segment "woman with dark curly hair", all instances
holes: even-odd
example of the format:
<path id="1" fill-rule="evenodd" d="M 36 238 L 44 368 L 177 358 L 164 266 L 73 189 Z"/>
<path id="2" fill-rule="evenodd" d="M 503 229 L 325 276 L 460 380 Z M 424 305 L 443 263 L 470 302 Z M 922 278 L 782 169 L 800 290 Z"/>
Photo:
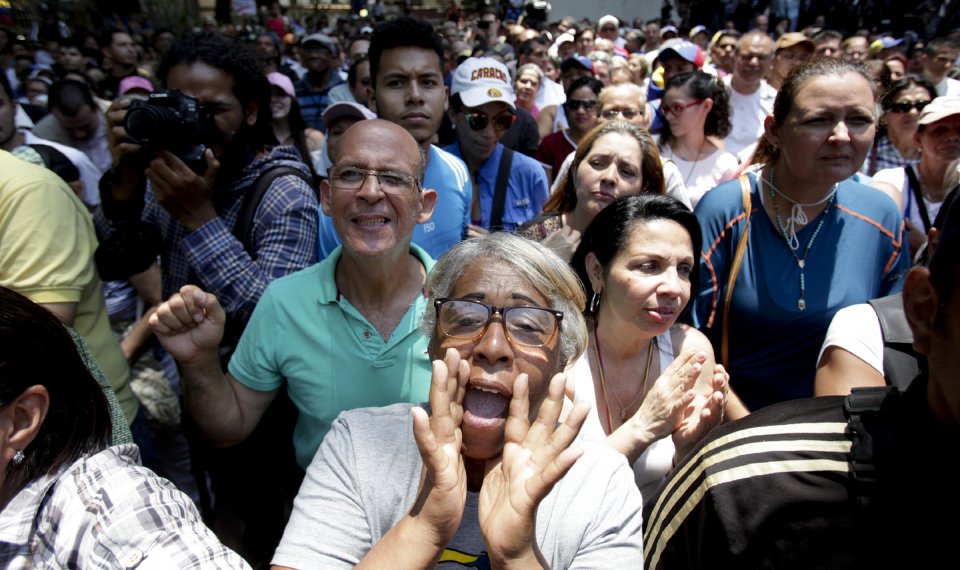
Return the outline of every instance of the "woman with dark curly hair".
<path id="1" fill-rule="evenodd" d="M 739 167 L 737 157 L 723 149 L 720 140 L 727 136 L 731 129 L 729 101 L 726 89 L 715 77 L 704 72 L 696 71 L 675 76 L 666 83 L 664 96 L 660 111 L 664 118 L 659 142 L 662 157 L 673 159 L 680 171 L 691 202 L 695 206 L 706 192 L 723 182 L 734 178 Z"/>

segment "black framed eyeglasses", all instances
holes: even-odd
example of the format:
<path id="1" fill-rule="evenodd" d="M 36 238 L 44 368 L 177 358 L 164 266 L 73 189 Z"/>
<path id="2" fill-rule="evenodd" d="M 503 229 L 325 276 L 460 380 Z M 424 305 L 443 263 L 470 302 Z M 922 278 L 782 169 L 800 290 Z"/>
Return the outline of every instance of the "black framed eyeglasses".
<path id="1" fill-rule="evenodd" d="M 483 112 L 476 111 L 472 112 L 462 112 L 471 130 L 478 131 L 482 131 L 492 122 L 495 131 L 502 132 L 507 130 L 512 126 L 516 119 L 516 115 L 511 113 L 504 113 L 491 118 Z"/>
<path id="2" fill-rule="evenodd" d="M 380 188 L 385 194 L 402 195 L 408 195 L 412 190 L 421 188 L 419 180 L 415 177 L 407 174 L 387 171 L 370 170 L 347 166 L 338 166 L 330 169 L 330 180 L 335 189 L 349 191 L 358 191 L 364 184 L 368 176 L 373 175 L 377 180 Z"/>
<path id="3" fill-rule="evenodd" d="M 581 108 L 583 108 L 588 111 L 593 110 L 598 104 L 600 100 L 594 99 L 567 99 L 563 104 L 565 108 L 571 111 L 575 111 Z"/>
<path id="4" fill-rule="evenodd" d="M 925 101 L 903 102 L 893 103 L 886 107 L 886 111 L 896 113 L 907 113 L 915 109 L 919 114 L 931 101 L 926 99 Z"/>
<path id="5" fill-rule="evenodd" d="M 494 316 L 499 314 L 507 338 L 512 344 L 529 347 L 539 347 L 549 344 L 556 335 L 563 317 L 563 312 L 548 308 L 532 306 L 498 307 L 470 299 L 452 298 L 441 298 L 434 301 L 437 314 L 437 326 L 440 332 L 449 337 L 464 340 L 475 340 L 483 336 Z"/>

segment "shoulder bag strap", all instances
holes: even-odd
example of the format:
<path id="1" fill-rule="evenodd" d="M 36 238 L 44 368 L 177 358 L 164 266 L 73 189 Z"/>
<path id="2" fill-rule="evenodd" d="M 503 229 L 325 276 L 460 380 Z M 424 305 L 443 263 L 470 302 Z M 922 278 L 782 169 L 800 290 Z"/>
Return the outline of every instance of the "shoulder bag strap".
<path id="1" fill-rule="evenodd" d="M 880 325 L 884 343 L 883 354 L 883 363 L 885 380 L 889 386 L 894 386 L 903 391 L 922 371 L 924 359 L 913 348 L 913 335 L 908 323 L 903 309 L 902 298 L 900 294 L 867 301 L 876 312 Z"/>
<path id="2" fill-rule="evenodd" d="M 490 231 L 498 231 L 502 230 L 502 221 L 505 210 L 505 206 L 508 182 L 512 165 L 514 151 L 504 146 L 500 162 L 498 166 L 498 173 L 495 185 L 494 192 L 490 223 Z"/>
<path id="3" fill-rule="evenodd" d="M 289 166 L 276 166 L 261 173 L 246 194 L 235 224 L 233 229 L 233 233 L 241 243 L 250 256 L 255 260 L 256 256 L 252 246 L 252 229 L 254 216 L 263 198 L 275 179 L 287 175 L 293 175 L 299 177 L 312 186 L 312 182 L 309 175 L 296 168 Z"/>
<path id="4" fill-rule="evenodd" d="M 931 224 L 925 203 L 923 199 L 921 184 L 912 166 L 907 165 L 905 169 L 909 182 L 911 191 L 917 204 L 917 207 L 924 225 L 924 232 L 930 232 Z M 910 215 L 908 210 L 905 215 Z"/>
<path id="5" fill-rule="evenodd" d="M 732 298 L 732 294 L 747 247 L 749 238 L 749 226 L 752 206 L 751 201 L 751 190 L 749 180 L 746 174 L 742 174 L 739 178 L 741 189 L 743 210 L 745 214 L 744 226 L 736 248 L 732 264 L 728 276 L 724 296 L 721 344 L 721 363 L 729 369 L 729 326 L 730 306 Z"/>

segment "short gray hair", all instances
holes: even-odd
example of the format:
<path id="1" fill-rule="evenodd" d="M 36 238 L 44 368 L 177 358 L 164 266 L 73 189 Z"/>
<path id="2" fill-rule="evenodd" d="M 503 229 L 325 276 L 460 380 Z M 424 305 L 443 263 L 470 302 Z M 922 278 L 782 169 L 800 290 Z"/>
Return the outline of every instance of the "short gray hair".
<path id="1" fill-rule="evenodd" d="M 560 359 L 563 366 L 577 359 L 585 350 L 587 339 L 587 328 L 582 314 L 585 306 L 585 296 L 581 283 L 569 264 L 543 245 L 507 232 L 497 232 L 478 238 L 468 239 L 457 244 L 445 253 L 433 268 L 428 279 L 428 302 L 421 323 L 421 332 L 432 339 L 436 323 L 435 299 L 451 296 L 458 279 L 468 267 L 478 263 L 504 262 L 510 265 L 542 295 L 546 298 L 550 308 L 564 312 L 560 328 Z"/>
<path id="2" fill-rule="evenodd" d="M 538 80 L 538 84 L 542 84 L 544 79 L 544 74 L 542 69 L 537 65 L 532 63 L 524 64 L 517 68 L 516 72 L 515 81 L 516 82 L 524 72 L 529 71 L 533 72 L 537 76 Z"/>

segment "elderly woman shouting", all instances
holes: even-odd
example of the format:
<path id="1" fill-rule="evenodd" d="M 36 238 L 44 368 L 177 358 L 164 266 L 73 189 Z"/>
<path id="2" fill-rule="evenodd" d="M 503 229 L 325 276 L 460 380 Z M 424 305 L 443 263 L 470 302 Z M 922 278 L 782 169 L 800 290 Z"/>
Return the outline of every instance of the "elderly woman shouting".
<path id="1" fill-rule="evenodd" d="M 572 567 L 619 568 L 635 565 L 640 558 L 640 496 L 628 467 L 613 449 L 600 446 L 571 447 L 587 414 L 588 405 L 580 404 L 559 424 L 566 378 L 559 372 L 583 352 L 586 342 L 583 293 L 576 276 L 566 262 L 543 246 L 511 234 L 497 233 L 455 245 L 436 264 L 427 283 L 428 306 L 421 329 L 429 338 L 429 353 L 434 360 L 429 406 L 417 407 L 407 404 L 352 410 L 340 415 L 315 455 L 294 505 L 294 510 L 272 564 L 282 567 L 307 568 L 379 567 L 432 568 L 442 562 L 474 567 Z M 223 314 L 210 295 L 202 308 L 187 294 L 183 300 L 190 316 L 186 322 L 168 322 L 173 327 L 210 328 Z M 162 315 L 173 320 L 180 310 Z"/>

